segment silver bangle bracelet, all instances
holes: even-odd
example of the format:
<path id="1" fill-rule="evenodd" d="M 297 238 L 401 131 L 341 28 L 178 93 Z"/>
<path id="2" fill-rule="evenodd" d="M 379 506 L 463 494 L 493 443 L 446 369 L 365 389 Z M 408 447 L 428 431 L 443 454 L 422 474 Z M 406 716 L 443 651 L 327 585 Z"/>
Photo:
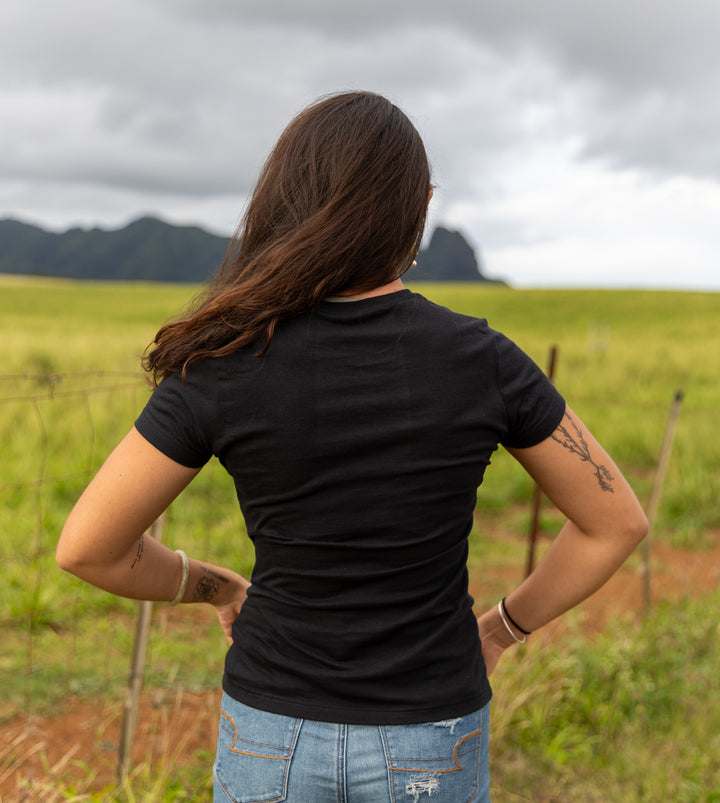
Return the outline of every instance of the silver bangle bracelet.
<path id="1" fill-rule="evenodd" d="M 520 640 L 516 635 L 507 622 L 503 613 L 502 607 L 502 603 L 500 601 L 498 604 L 498 611 L 502 621 L 506 628 L 508 632 L 512 637 L 518 644 L 524 644 L 527 640 L 525 634 Z"/>
<path id="2" fill-rule="evenodd" d="M 189 561 L 186 554 L 183 550 L 179 549 L 174 551 L 180 556 L 182 564 L 182 575 L 180 585 L 176 594 L 172 601 L 168 604 L 175 606 L 180 603 L 185 593 L 189 576 Z"/>

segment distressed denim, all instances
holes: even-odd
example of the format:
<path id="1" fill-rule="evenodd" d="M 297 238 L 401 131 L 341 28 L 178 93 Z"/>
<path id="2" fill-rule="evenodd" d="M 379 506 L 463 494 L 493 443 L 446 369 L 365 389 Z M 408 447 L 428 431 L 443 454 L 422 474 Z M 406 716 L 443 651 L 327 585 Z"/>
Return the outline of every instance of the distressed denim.
<path id="1" fill-rule="evenodd" d="M 393 726 L 365 726 L 318 722 L 277 715 L 250 708 L 223 694 L 216 759 L 214 767 L 214 803 L 386 803 L 489 803 L 489 705 L 465 717 L 434 723 Z"/>

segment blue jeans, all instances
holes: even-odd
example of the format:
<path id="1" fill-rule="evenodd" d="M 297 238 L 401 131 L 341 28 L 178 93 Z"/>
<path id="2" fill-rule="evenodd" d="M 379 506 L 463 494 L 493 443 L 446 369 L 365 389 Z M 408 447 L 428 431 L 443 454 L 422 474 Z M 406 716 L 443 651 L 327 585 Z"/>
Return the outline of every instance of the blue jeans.
<path id="1" fill-rule="evenodd" d="M 246 706 L 223 694 L 216 759 L 214 766 L 214 803 L 422 803 L 427 799 L 429 803 L 489 803 L 489 706 L 462 718 L 419 725 L 381 726 L 346 725 L 305 720 L 268 713 Z"/>

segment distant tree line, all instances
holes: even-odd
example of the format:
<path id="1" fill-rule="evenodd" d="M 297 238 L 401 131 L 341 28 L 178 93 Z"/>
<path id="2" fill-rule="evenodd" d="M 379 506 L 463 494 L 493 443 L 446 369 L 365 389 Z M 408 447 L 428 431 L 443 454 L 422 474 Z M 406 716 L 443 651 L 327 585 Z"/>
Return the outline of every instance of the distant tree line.
<path id="1" fill-rule="evenodd" d="M 72 228 L 62 233 L 51 232 L 39 227 L 11 219 L 0 220 L 0 273 L 5 274 L 61 277 L 93 280 L 183 282 L 196 283 L 206 281 L 219 267 L 227 250 L 228 238 L 216 235 L 195 226 L 175 226 L 152 217 L 143 217 L 118 230 Z M 417 265 L 406 278 L 416 281 L 433 281 L 492 282 L 483 275 L 474 250 L 459 232 L 439 227 L 434 230 L 428 246 L 417 256 Z"/>

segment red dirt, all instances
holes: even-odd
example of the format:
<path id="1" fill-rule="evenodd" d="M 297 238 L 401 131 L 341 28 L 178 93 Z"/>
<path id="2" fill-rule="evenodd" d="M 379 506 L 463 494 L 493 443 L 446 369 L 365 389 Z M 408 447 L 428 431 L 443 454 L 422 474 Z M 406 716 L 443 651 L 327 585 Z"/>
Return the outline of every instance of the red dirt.
<path id="1" fill-rule="evenodd" d="M 3 727 L 0 772 L 0 801 L 7 803 L 50 803 L 67 800 L 52 789 L 52 778 L 59 777 L 67 785 L 73 783 L 79 795 L 78 800 L 111 786 L 116 780 L 123 711 L 120 702 L 103 705 L 83 700 L 69 700 L 59 715 L 45 719 L 20 717 Z M 220 692 L 192 693 L 180 690 L 175 693 L 160 694 L 146 693 L 142 696 L 129 769 L 130 777 L 165 761 L 167 768 L 189 762 L 199 749 L 214 750 Z M 6 758 L 13 760 L 13 764 L 6 767 Z M 27 793 L 27 786 L 32 786 L 33 792 Z"/>
<path id="2" fill-rule="evenodd" d="M 0 743 L 0 803 L 18 803 L 40 801 L 51 803 L 67 799 L 53 790 L 52 778 L 62 778 L 66 785 L 74 778 L 78 800 L 88 800 L 90 795 L 111 786 L 116 778 L 118 749 L 123 713 L 121 704 L 69 699 L 60 715 L 44 719 L 20 716 L 2 727 Z M 190 763 L 198 750 L 213 752 L 220 692 L 195 693 L 180 690 L 143 693 L 131 762 L 131 777 L 164 760 L 171 765 Z M 700 551 L 683 550 L 659 542 L 652 546 L 652 601 L 699 596 L 720 587 L 720 531 L 706 535 L 711 547 Z M 610 621 L 626 615 L 638 616 L 643 607 L 643 581 L 639 569 L 626 565 L 605 586 L 579 607 L 584 632 L 599 632 Z M 567 629 L 567 623 L 561 619 L 546 628 L 546 638 L 556 638 Z M 500 571 L 497 580 L 508 584 L 507 571 Z M 479 587 L 480 578 L 471 579 L 471 586 Z M 33 792 L 26 791 L 31 784 Z"/>

